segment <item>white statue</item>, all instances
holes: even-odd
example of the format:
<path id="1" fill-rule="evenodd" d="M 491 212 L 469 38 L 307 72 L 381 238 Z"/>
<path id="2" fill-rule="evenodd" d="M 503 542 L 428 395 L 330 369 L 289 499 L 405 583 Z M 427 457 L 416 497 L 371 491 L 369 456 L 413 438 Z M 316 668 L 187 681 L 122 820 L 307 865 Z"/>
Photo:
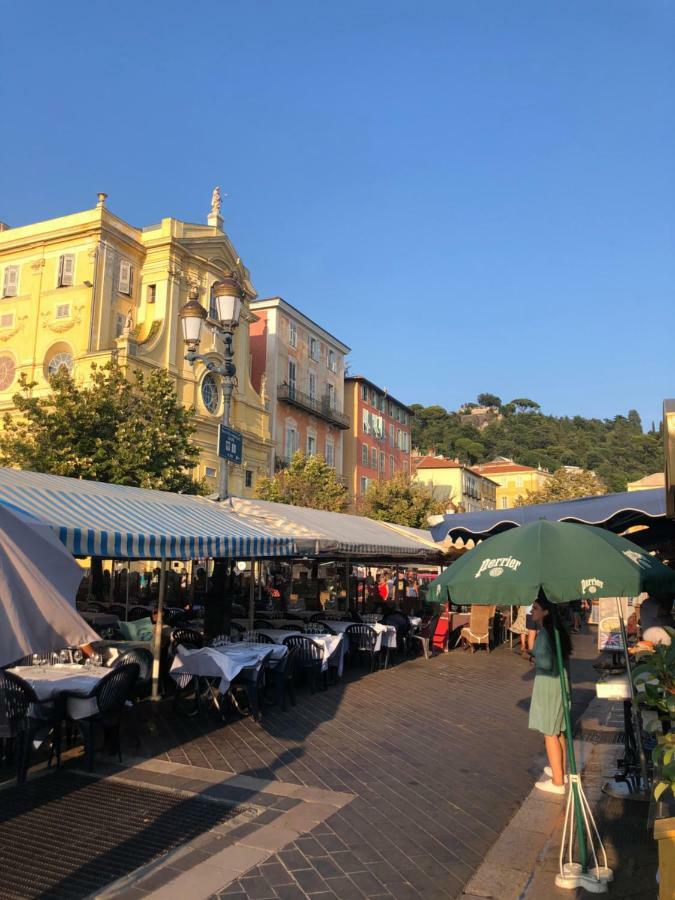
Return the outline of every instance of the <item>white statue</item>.
<path id="1" fill-rule="evenodd" d="M 222 203 L 220 187 L 216 186 L 212 192 L 211 205 L 211 213 L 216 215 L 220 215 L 221 207 Z"/>
<path id="2" fill-rule="evenodd" d="M 133 328 L 133 315 L 131 309 L 127 315 L 124 326 L 123 331 L 123 335 L 127 337 L 131 335 Z"/>

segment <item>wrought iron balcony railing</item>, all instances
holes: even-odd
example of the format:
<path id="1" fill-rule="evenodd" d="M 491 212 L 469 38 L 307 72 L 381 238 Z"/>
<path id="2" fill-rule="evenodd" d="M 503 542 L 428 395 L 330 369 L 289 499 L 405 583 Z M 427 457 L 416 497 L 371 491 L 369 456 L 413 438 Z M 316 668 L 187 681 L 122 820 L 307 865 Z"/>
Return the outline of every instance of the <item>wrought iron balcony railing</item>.
<path id="1" fill-rule="evenodd" d="M 318 400 L 288 384 L 278 385 L 277 398 L 319 417 L 341 429 L 350 429 L 350 420 L 348 416 L 332 407 L 328 395 Z"/>

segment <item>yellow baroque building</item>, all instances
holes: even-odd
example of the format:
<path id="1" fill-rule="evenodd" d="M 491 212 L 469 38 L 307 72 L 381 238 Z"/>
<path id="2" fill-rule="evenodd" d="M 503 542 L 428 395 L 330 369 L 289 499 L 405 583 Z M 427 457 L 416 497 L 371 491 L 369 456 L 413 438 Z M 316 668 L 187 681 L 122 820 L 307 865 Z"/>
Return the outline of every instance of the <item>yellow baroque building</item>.
<path id="1" fill-rule="evenodd" d="M 238 382 L 232 398 L 231 422 L 243 435 L 243 461 L 230 469 L 230 493 L 250 497 L 258 478 L 269 473 L 272 447 L 269 418 L 264 402 L 250 382 L 249 327 L 257 318 L 249 307 L 256 294 L 248 273 L 224 231 L 216 192 L 206 224 L 190 224 L 171 217 L 141 229 L 130 225 L 106 209 L 106 194 L 99 194 L 97 206 L 85 211 L 16 228 L 0 224 L 0 413 L 11 411 L 20 373 L 36 383 L 35 394 L 49 392 L 49 375 L 65 365 L 82 384 L 88 380 L 92 363 L 103 364 L 115 355 L 123 368 L 166 368 L 175 380 L 178 397 L 196 412 L 195 441 L 202 450 L 197 473 L 217 489 L 217 434 L 223 406 L 219 379 L 209 374 L 201 361 L 192 366 L 186 362 L 178 311 L 196 289 L 202 304 L 211 311 L 210 287 L 230 272 L 237 276 L 246 294 L 240 324 L 235 333 L 234 348 Z M 221 339 L 204 329 L 200 352 L 219 363 L 223 361 Z"/>

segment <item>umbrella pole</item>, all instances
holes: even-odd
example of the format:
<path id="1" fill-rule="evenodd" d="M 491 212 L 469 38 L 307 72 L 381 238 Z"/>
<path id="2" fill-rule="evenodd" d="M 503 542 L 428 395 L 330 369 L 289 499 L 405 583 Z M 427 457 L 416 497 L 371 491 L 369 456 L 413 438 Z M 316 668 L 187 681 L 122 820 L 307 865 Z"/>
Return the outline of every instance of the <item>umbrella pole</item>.
<path id="1" fill-rule="evenodd" d="M 558 626 L 555 624 L 554 631 L 555 647 L 560 679 L 567 744 L 567 749 L 571 787 L 573 794 L 577 837 L 583 873 L 587 871 L 587 851 L 586 840 L 579 788 L 575 754 L 573 733 L 570 709 L 570 703 L 565 676 L 565 670 Z"/>
<path id="2" fill-rule="evenodd" d="M 163 615 L 163 607 L 165 599 L 167 578 L 166 577 L 166 565 L 167 561 L 166 557 L 162 557 L 161 561 L 159 585 L 158 588 L 158 598 L 157 617 L 153 634 L 153 645 L 152 688 L 151 699 L 155 701 L 160 699 L 159 685 L 160 681 L 160 666 L 162 639 Z"/>

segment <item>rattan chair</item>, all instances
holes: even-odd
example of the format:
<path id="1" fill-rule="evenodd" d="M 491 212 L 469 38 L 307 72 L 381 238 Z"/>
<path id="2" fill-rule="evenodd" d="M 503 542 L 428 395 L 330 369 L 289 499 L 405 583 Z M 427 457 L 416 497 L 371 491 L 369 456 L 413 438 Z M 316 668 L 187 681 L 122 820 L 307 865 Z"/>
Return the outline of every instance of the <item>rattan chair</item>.
<path id="1" fill-rule="evenodd" d="M 470 647 L 473 654 L 477 647 L 484 645 L 490 653 L 493 640 L 493 623 L 496 607 L 495 605 L 487 606 L 473 605 L 471 609 L 469 626 L 462 628 L 460 638 L 462 645 L 465 650 Z"/>
<path id="2" fill-rule="evenodd" d="M 361 654 L 370 656 L 371 673 L 375 670 L 376 656 L 375 648 L 377 641 L 377 631 L 368 624 L 357 623 L 349 626 L 346 630 L 345 635 L 348 642 L 348 652 L 350 658 L 360 658 Z"/>
<path id="3" fill-rule="evenodd" d="M 82 735 L 88 771 L 93 772 L 94 756 L 94 743 L 95 725 L 101 725 L 106 739 L 117 753 L 119 761 L 122 762 L 120 734 L 122 718 L 138 677 L 140 669 L 138 663 L 127 663 L 114 669 L 100 680 L 88 698 L 95 698 L 97 711 L 87 717 L 69 719 L 75 724 Z"/>

